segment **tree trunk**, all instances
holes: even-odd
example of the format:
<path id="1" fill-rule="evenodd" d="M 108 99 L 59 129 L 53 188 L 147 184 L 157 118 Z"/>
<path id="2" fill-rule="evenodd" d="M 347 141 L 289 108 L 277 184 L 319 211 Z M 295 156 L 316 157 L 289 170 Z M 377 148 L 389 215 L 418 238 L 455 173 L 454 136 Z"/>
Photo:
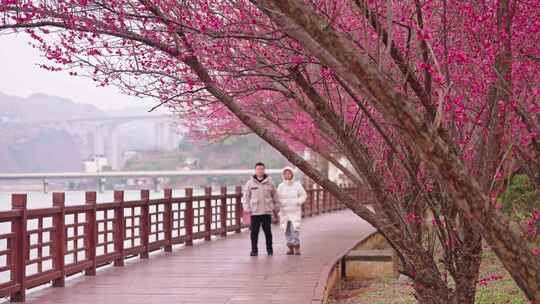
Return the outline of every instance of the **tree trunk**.
<path id="1" fill-rule="evenodd" d="M 470 223 L 465 222 L 462 227 L 464 236 L 463 243 L 460 249 L 461 253 L 456 261 L 457 275 L 455 279 L 456 283 L 455 292 L 455 303 L 464 304 L 474 304 L 477 284 L 478 280 L 481 261 L 482 247 L 482 240 L 480 236 Z"/>
<path id="2" fill-rule="evenodd" d="M 288 34 L 293 37 L 312 54 L 333 70 L 356 90 L 368 98 L 379 112 L 389 121 L 397 124 L 406 140 L 411 142 L 421 159 L 428 165 L 431 170 L 440 176 L 449 194 L 464 216 L 466 221 L 470 221 L 474 228 L 481 233 L 514 279 L 530 300 L 540 300 L 540 260 L 528 247 L 527 242 L 510 229 L 510 224 L 507 218 L 490 208 L 490 199 L 476 180 L 470 176 L 456 152 L 445 131 L 440 129 L 434 130 L 424 122 L 423 118 L 412 106 L 414 102 L 397 91 L 391 83 L 383 77 L 374 65 L 360 55 L 353 43 L 338 33 L 331 27 L 304 2 L 299 0 L 251 0 L 258 6 L 277 24 Z"/>

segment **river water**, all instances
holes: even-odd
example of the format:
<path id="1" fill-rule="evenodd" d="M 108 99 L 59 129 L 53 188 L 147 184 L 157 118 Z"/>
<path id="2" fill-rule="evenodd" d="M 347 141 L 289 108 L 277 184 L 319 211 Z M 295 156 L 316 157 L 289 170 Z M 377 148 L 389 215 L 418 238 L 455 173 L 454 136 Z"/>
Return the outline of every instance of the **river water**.
<path id="1" fill-rule="evenodd" d="M 52 193 L 36 192 L 15 192 L 18 193 L 23 193 L 27 194 L 27 207 L 31 209 L 52 207 Z M 72 205 L 80 205 L 85 203 L 85 191 L 65 191 L 65 203 L 67 206 Z M 0 211 L 11 209 L 11 200 L 12 192 L 0 192 Z M 114 191 L 97 192 L 97 203 L 113 202 Z M 140 190 L 129 190 L 124 192 L 124 200 L 127 201 L 140 199 Z M 158 199 L 164 197 L 164 192 L 150 190 L 150 199 Z M 185 194 L 185 189 L 173 189 L 173 197 L 183 197 Z M 204 194 L 204 188 L 193 188 L 193 196 Z M 228 193 L 234 193 L 236 187 L 228 187 Z M 219 188 L 213 188 L 213 193 L 218 194 L 220 190 Z"/>

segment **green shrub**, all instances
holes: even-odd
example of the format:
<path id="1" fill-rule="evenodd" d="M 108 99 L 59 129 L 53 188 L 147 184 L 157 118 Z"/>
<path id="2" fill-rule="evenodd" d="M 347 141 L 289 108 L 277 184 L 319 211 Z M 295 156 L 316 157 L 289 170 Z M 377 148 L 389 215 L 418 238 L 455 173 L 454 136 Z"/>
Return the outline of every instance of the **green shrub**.
<path id="1" fill-rule="evenodd" d="M 504 192 L 498 197 L 498 201 L 502 206 L 502 211 L 515 220 L 522 220 L 528 218 L 530 218 L 534 210 L 540 210 L 540 205 L 538 193 L 533 183 L 531 183 L 528 177 L 523 174 L 517 174 L 512 177 L 508 186 Z"/>

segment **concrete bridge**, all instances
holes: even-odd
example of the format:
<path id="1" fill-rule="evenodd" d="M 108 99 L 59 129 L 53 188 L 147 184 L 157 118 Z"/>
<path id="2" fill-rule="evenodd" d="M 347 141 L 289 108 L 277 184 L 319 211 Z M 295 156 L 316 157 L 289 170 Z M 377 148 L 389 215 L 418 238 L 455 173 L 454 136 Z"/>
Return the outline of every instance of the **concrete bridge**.
<path id="1" fill-rule="evenodd" d="M 102 117 L 79 119 L 57 120 L 45 120 L 22 122 L 16 123 L 38 127 L 44 127 L 52 129 L 65 131 L 77 138 L 81 141 L 83 148 L 82 154 L 86 158 L 98 155 L 104 155 L 110 162 L 113 169 L 117 169 L 120 164 L 120 157 L 118 133 L 118 129 L 120 126 L 134 122 L 148 122 L 154 124 L 155 138 L 154 148 L 157 150 L 166 151 L 174 149 L 181 140 L 181 135 L 175 131 L 173 123 L 178 123 L 169 115 L 140 115 L 136 116 Z"/>
<path id="2" fill-rule="evenodd" d="M 148 190 L 141 191 L 141 200 L 124 202 L 122 191 L 115 191 L 114 202 L 96 204 L 96 192 L 87 192 L 85 205 L 66 206 L 63 192 L 53 194 L 53 207 L 42 209 L 26 209 L 26 195 L 13 195 L 12 211 L 0 212 L 0 226 L 7 224 L 11 229 L 0 234 L 0 259 L 0 296 L 10 297 L 11 301 L 43 304 L 92 303 L 122 303 L 131 304 L 154 303 L 244 304 L 253 303 L 299 303 L 308 304 L 323 303 L 327 291 L 326 284 L 335 262 L 349 249 L 372 230 L 368 224 L 348 211 L 344 211 L 342 205 L 322 189 L 308 189 L 308 199 L 302 208 L 305 224 L 301 227 L 303 256 L 285 256 L 283 232 L 278 226 L 274 226 L 275 252 L 274 257 L 249 257 L 249 237 L 241 220 L 240 187 L 233 193 L 227 193 L 227 188 L 221 188 L 221 194 L 215 195 L 208 187 L 204 196 L 193 196 L 192 189 L 186 189 L 185 197 L 172 197 L 172 190 L 165 190 L 164 199 L 150 200 Z M 360 199 L 360 193 L 354 189 L 344 189 Z"/>

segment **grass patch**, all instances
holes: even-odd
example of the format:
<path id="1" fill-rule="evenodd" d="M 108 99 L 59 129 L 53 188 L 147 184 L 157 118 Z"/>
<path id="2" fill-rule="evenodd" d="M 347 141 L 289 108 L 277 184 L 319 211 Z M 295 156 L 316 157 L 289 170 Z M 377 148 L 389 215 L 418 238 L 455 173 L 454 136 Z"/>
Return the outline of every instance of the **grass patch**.
<path id="1" fill-rule="evenodd" d="M 382 279 L 369 282 L 340 282 L 333 291 L 329 302 L 332 304 L 408 304 L 417 303 L 413 295 L 414 291 L 408 282 L 401 282 L 396 279 Z M 527 304 L 528 302 L 493 252 L 485 250 L 482 257 L 482 262 L 480 272 L 480 278 L 476 295 L 476 304 Z"/>
<path id="2" fill-rule="evenodd" d="M 480 304 L 527 304 L 528 302 L 519 288 L 518 288 L 508 272 L 504 268 L 493 252 L 485 250 L 483 254 L 480 275 L 480 279 L 496 276 L 500 276 L 501 277 L 489 282 L 485 285 L 481 284 L 477 287 L 476 299 L 475 303 Z"/>

